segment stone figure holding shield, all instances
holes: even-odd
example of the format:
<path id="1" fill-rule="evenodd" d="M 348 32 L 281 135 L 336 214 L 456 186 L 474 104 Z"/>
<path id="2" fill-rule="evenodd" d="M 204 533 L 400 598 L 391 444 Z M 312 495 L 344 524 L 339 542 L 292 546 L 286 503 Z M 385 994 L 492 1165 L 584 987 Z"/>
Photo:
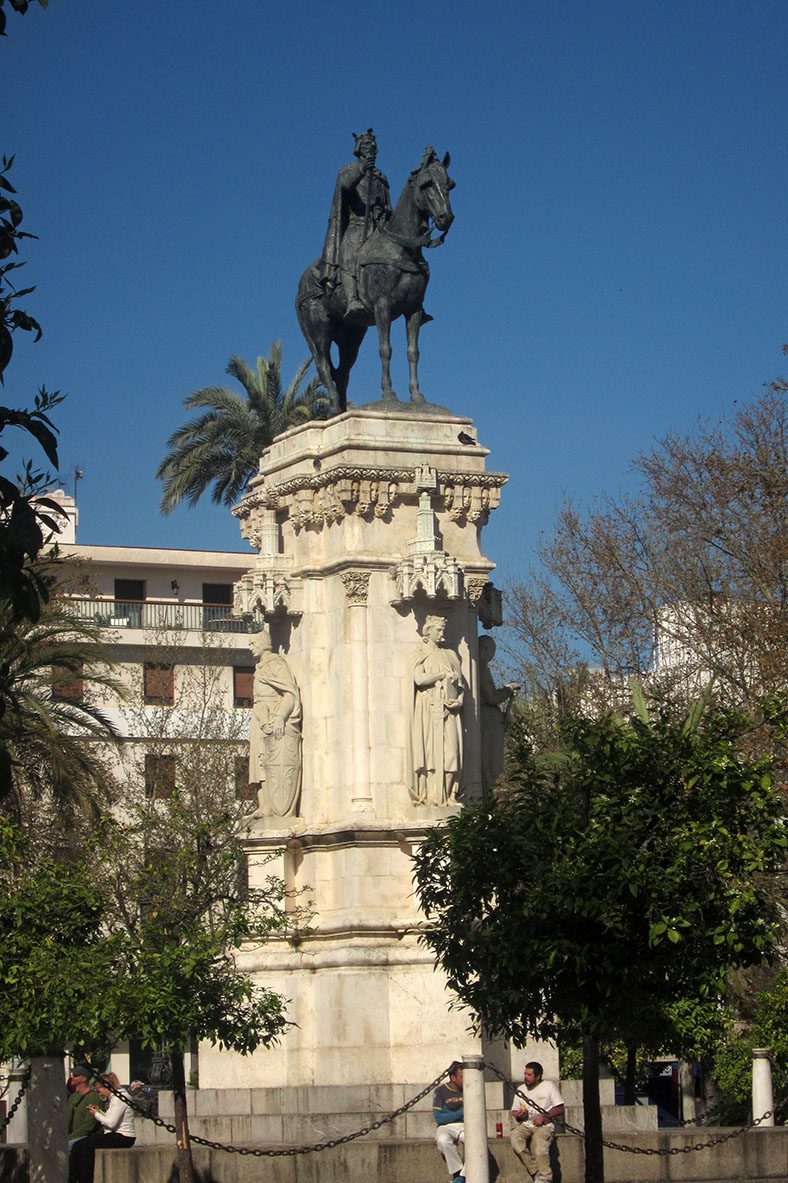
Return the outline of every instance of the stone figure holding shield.
<path id="1" fill-rule="evenodd" d="M 257 816 L 270 815 L 282 817 L 297 816 L 301 784 L 302 759 L 301 748 L 302 707 L 300 693 L 286 659 L 273 651 L 270 635 L 267 628 L 251 636 L 249 644 L 257 659 L 253 683 L 253 708 L 250 726 L 250 752 L 249 775 L 250 784 L 259 783 Z"/>

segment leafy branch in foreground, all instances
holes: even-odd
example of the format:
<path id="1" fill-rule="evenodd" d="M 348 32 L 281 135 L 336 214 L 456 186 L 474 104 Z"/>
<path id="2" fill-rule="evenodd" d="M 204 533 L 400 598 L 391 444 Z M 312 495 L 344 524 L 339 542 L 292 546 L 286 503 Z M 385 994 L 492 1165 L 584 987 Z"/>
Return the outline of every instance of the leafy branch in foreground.
<path id="1" fill-rule="evenodd" d="M 602 1179 L 598 1069 L 598 1045 L 621 1039 L 628 1047 L 695 1049 L 696 1030 L 686 1030 L 681 1015 L 716 1009 L 724 1000 L 727 971 L 762 960 L 773 951 L 779 916 L 768 878 L 784 862 L 788 833 L 782 798 L 771 782 L 771 761 L 742 754 L 740 744 L 752 725 L 748 718 L 709 707 L 680 716 L 666 706 L 648 710 L 643 696 L 632 715 L 569 716 L 559 725 L 560 749 L 537 754 L 521 730 L 511 752 L 510 773 L 503 798 L 467 811 L 429 833 L 415 858 L 415 886 L 430 924 L 423 937 L 447 975 L 449 984 L 480 1026 L 521 1046 L 530 1035 L 582 1042 L 584 1050 L 584 1107 L 589 1181 Z"/>

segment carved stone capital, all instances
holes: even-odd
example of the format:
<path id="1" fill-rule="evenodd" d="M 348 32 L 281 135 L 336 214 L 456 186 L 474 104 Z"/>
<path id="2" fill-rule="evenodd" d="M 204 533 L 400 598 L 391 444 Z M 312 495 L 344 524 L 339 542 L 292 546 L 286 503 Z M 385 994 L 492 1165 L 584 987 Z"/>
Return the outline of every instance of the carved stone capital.
<path id="1" fill-rule="evenodd" d="M 367 604 L 370 576 L 371 572 L 359 569 L 342 571 L 341 577 L 347 599 L 351 604 L 362 605 Z"/>
<path id="2" fill-rule="evenodd" d="M 487 576 L 468 576 L 465 581 L 465 587 L 469 599 L 474 608 L 478 609 L 484 590 L 488 583 Z"/>

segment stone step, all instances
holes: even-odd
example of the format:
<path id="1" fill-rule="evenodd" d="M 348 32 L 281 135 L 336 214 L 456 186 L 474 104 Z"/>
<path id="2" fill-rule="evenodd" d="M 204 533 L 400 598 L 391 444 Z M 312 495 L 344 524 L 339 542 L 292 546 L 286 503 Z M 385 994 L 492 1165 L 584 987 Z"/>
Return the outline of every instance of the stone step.
<path id="1" fill-rule="evenodd" d="M 303 1113 L 262 1114 L 258 1113 L 189 1113 L 189 1126 L 192 1134 L 229 1145 L 302 1145 L 326 1142 L 355 1132 L 386 1116 L 392 1110 L 364 1110 L 327 1113 L 307 1110 Z M 420 1107 L 401 1115 L 365 1136 L 365 1140 L 384 1141 L 395 1139 L 429 1141 L 434 1139 L 436 1127 L 431 1110 Z M 632 1107 L 604 1105 L 602 1109 L 603 1128 L 606 1134 L 633 1133 L 657 1129 L 657 1107 Z M 172 1135 L 148 1122 L 138 1121 L 138 1143 L 162 1145 L 171 1140 Z M 487 1108 L 487 1132 L 489 1138 L 495 1139 L 497 1122 L 501 1123 L 505 1139 L 512 1124 L 507 1109 Z M 567 1107 L 568 1124 L 579 1129 L 583 1128 L 583 1109 Z M 160 1108 L 161 1116 L 169 1123 L 173 1119 Z"/>

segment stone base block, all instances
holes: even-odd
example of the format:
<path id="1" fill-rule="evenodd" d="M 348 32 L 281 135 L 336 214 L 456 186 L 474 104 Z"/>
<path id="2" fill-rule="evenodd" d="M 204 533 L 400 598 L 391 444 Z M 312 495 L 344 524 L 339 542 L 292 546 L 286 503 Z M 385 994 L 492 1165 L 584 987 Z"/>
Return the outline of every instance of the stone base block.
<path id="1" fill-rule="evenodd" d="M 374 1141 L 362 1140 L 311 1155 L 261 1159 L 194 1147 L 197 1183 L 257 1183 L 264 1177 L 267 1183 L 365 1183 L 378 1178 L 390 1183 L 447 1183 L 446 1168 L 432 1141 Z M 614 1151 L 605 1151 L 605 1183 L 779 1183 L 785 1180 L 788 1149 L 788 1129 L 754 1130 L 713 1148 L 676 1155 L 643 1155 Z M 148 1183 L 177 1177 L 175 1146 L 103 1151 L 96 1155 L 95 1183 Z M 555 1141 L 556 1157 L 553 1183 L 582 1183 L 585 1172 L 582 1140 L 570 1135 L 559 1135 Z M 668 1149 L 685 1147 L 721 1134 L 722 1130 L 707 1131 L 700 1138 L 697 1130 L 621 1136 L 618 1140 L 633 1147 Z M 490 1140 L 489 1149 L 492 1157 L 490 1177 L 498 1183 L 524 1183 L 525 1173 L 505 1140 Z M 0 1174 L 3 1183 L 14 1177 Z"/>

